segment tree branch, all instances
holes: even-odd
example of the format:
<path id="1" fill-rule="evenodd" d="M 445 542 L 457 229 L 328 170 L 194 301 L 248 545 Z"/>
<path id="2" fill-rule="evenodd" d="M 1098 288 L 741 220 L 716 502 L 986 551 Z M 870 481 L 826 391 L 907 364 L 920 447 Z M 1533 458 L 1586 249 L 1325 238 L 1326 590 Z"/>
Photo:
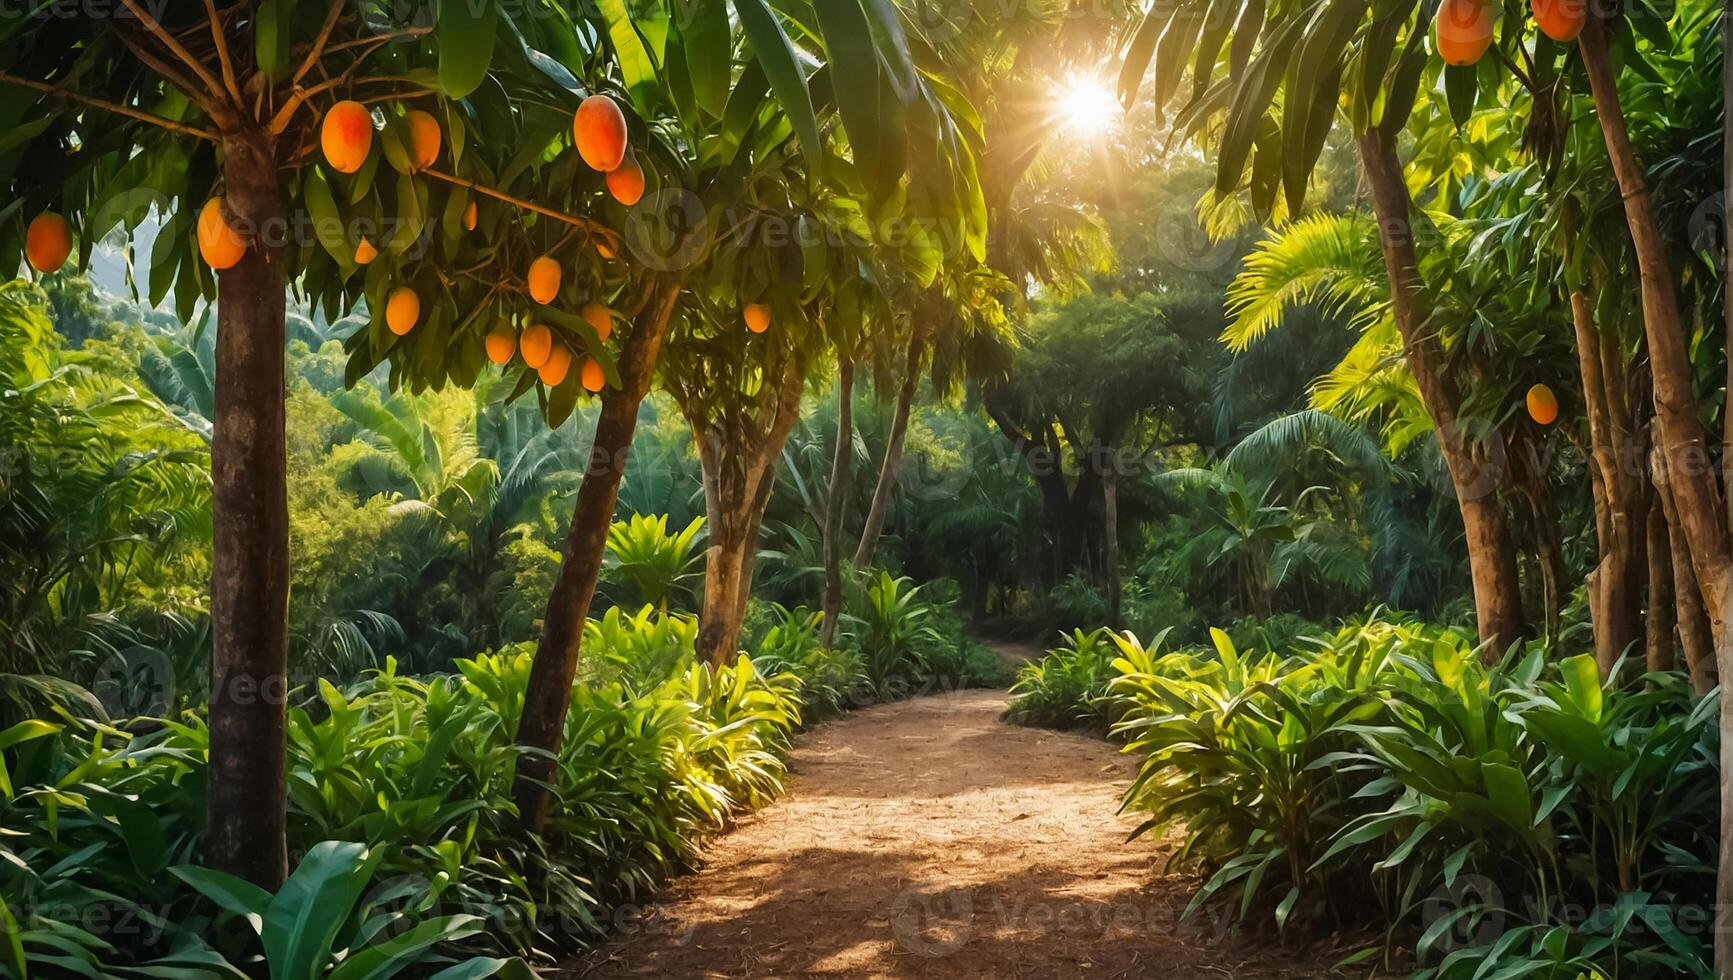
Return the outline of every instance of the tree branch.
<path id="1" fill-rule="evenodd" d="M 159 22 L 138 4 L 137 0 L 120 0 L 154 36 L 160 39 L 170 52 L 183 62 L 220 102 L 226 97 L 223 86 L 209 71 L 200 60 L 196 58 Z"/>
<path id="2" fill-rule="evenodd" d="M 297 85 L 301 80 L 314 66 L 325 51 L 326 45 L 344 6 L 344 0 L 331 0 L 322 27 L 306 57 L 291 78 L 291 84 Z"/>
<path id="3" fill-rule="evenodd" d="M 233 66 L 222 26 L 222 22 L 215 5 L 215 0 L 204 0 L 210 24 L 210 31 L 222 74 L 222 80 L 230 97 L 236 105 L 243 104 L 243 99 L 234 72 Z"/>
<path id="4" fill-rule="evenodd" d="M 568 224 L 605 239 L 617 247 L 621 241 L 618 233 L 604 225 L 591 219 L 564 213 L 511 195 L 493 188 L 431 168 L 424 168 L 418 172 L 427 176 L 460 186 L 496 199 Z"/>
<path id="5" fill-rule="evenodd" d="M 220 135 L 213 131 L 199 128 L 157 116 L 120 104 L 79 94 L 52 84 L 0 73 L 0 83 L 9 84 L 31 89 L 91 106 L 109 112 L 121 115 L 171 131 L 215 142 L 220 142 Z"/>
<path id="6" fill-rule="evenodd" d="M 172 66 L 145 48 L 117 26 L 116 35 L 132 55 L 166 82 L 183 93 L 217 123 L 220 129 L 235 121 L 235 114 L 224 104 L 216 102 L 194 82 Z"/>
<path id="7" fill-rule="evenodd" d="M 424 36 L 432 32 L 432 28 L 414 27 L 367 37 L 353 39 L 328 46 L 324 52 L 328 54 L 363 46 L 389 43 L 389 41 Z"/>
<path id="8" fill-rule="evenodd" d="M 267 127 L 268 132 L 273 135 L 279 135 L 286 130 L 294 115 L 312 96 L 350 83 L 349 77 L 357 65 L 353 65 L 340 77 L 326 80 L 306 88 L 296 86 L 290 97 L 272 118 Z M 413 82 L 408 76 L 380 76 L 355 80 L 353 84 L 400 82 Z M 428 90 L 421 90 L 420 95 Z"/>

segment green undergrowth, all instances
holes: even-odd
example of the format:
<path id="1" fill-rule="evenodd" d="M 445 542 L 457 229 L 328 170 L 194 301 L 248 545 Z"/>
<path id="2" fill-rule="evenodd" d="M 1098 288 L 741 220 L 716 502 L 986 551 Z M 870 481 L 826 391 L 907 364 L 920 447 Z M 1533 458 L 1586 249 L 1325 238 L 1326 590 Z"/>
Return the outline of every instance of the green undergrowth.
<path id="1" fill-rule="evenodd" d="M 1376 615 L 1295 643 L 1286 653 L 1241 648 L 1217 629 L 1210 648 L 1168 650 L 1126 634 L 1079 632 L 1020 674 L 1009 716 L 1022 722 L 1107 731 L 1141 762 L 1123 805 L 1146 817 L 1136 834 L 1154 839 L 1173 826 L 1183 835 L 1175 860 L 1203 874 L 1188 915 L 1206 910 L 1245 929 L 1310 934 L 1384 928 L 1387 941 L 1350 959 L 1411 963 L 1420 979 L 1711 976 L 1713 864 L 1717 848 L 1717 698 L 1694 696 L 1684 676 L 1666 672 L 1609 685 L 1589 655 L 1555 657 L 1536 644 L 1489 665 L 1469 637 L 1450 629 Z"/>

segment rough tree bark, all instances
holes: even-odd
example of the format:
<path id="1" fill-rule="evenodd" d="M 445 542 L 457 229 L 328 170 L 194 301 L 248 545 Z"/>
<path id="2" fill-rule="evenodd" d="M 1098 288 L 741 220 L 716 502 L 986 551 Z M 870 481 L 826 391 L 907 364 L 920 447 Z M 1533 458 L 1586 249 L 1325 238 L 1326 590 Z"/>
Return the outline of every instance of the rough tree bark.
<path id="1" fill-rule="evenodd" d="M 1619 186 L 1638 265 L 1644 328 L 1649 356 L 1654 405 L 1661 435 L 1655 444 L 1664 452 L 1674 503 L 1717 649 L 1725 649 L 1729 568 L 1733 561 L 1727 537 L 1728 520 L 1716 481 L 1693 388 L 1693 377 L 1673 277 L 1642 169 L 1630 140 L 1608 51 L 1605 27 L 1598 16 L 1590 16 L 1578 44 L 1592 93 L 1596 114 Z M 1733 954 L 1733 940 L 1728 940 L 1728 951 Z"/>
<path id="2" fill-rule="evenodd" d="M 822 602 L 822 619 L 820 631 L 820 644 L 825 647 L 832 646 L 842 605 L 841 538 L 843 510 L 849 485 L 853 443 L 852 400 L 854 367 L 852 359 L 845 356 L 839 360 L 838 392 L 839 402 L 837 428 L 823 524 L 823 555 L 825 567 L 825 587 Z"/>
<path id="3" fill-rule="evenodd" d="M 709 540 L 697 651 L 698 658 L 714 665 L 728 664 L 738 652 L 738 639 L 755 564 L 756 546 L 764 512 L 770 498 L 777 460 L 797 419 L 805 375 L 805 362 L 796 359 L 784 362 L 780 384 L 766 384 L 753 418 L 730 418 L 721 424 L 710 420 L 701 399 L 681 398 L 682 411 L 692 425 L 700 459 L 706 504 Z"/>
<path id="4" fill-rule="evenodd" d="M 868 568 L 873 558 L 893 497 L 914 396 L 919 383 L 924 344 L 918 334 L 911 339 L 890 433 L 872 499 L 852 564 L 857 569 Z"/>
<path id="5" fill-rule="evenodd" d="M 1648 494 L 1639 435 L 1627 397 L 1630 375 L 1620 344 L 1603 342 L 1586 295 L 1575 289 L 1569 296 L 1590 437 L 1589 467 L 1599 554 L 1597 565 L 1588 575 L 1587 590 L 1596 647 L 1596 658 L 1604 673 L 1644 635 L 1641 621 Z"/>
<path id="6" fill-rule="evenodd" d="M 537 832 L 544 825 L 552 799 L 549 789 L 569 704 L 581 643 L 637 421 L 638 407 L 650 389 L 658 356 L 682 286 L 677 278 L 659 280 L 624 342 L 618 363 L 622 387 L 604 392 L 586 472 L 576 500 L 561 567 L 548 602 L 543 629 L 534 657 L 516 738 L 517 744 L 540 751 L 518 754 L 514 779 L 514 792 L 522 824 Z"/>
<path id="7" fill-rule="evenodd" d="M 218 274 L 215 399 L 212 450 L 213 537 L 211 607 L 213 649 L 209 701 L 209 755 L 205 863 L 274 891 L 286 874 L 285 820 L 286 784 L 287 625 L 289 566 L 284 390 L 285 260 L 277 238 L 287 226 L 273 143 L 264 133 L 242 130 L 223 138 L 224 197 L 234 227 L 254 239 L 240 263 Z"/>
<path id="8" fill-rule="evenodd" d="M 1488 645 L 1488 657 L 1499 657 L 1524 634 L 1524 626 L 1516 556 L 1493 474 L 1475 452 L 1469 433 L 1462 431 L 1458 387 L 1446 373 L 1445 353 L 1427 326 L 1411 218 L 1411 202 L 1393 146 L 1377 129 L 1359 136 L 1360 156 L 1373 197 L 1385 265 L 1390 284 L 1393 314 L 1403 342 L 1406 358 L 1437 431 L 1439 444 L 1450 472 L 1464 526 L 1480 639 Z"/>
<path id="9" fill-rule="evenodd" d="M 1673 502 L 1709 622 L 1719 675 L 1733 676 L 1733 649 L 1728 632 L 1728 578 L 1733 556 L 1729 551 L 1727 502 L 1720 497 L 1697 411 L 1692 374 L 1673 278 L 1641 168 L 1629 139 L 1603 25 L 1597 13 L 1591 12 L 1578 43 L 1602 133 L 1620 190 L 1639 269 L 1644 329 L 1649 353 L 1656 413 L 1661 425 L 1661 448 L 1666 455 Z M 1716 892 L 1715 954 L 1718 976 L 1733 980 L 1733 769 L 1724 769 L 1721 779 L 1721 849 Z M 1722 739 L 1733 737 L 1733 698 L 1721 698 Z"/>
<path id="10" fill-rule="evenodd" d="M 1645 621 L 1645 663 L 1648 670 L 1670 670 L 1675 662 L 1674 629 L 1677 608 L 1674 597 L 1674 570 L 1678 564 L 1672 552 L 1668 528 L 1660 493 L 1651 498 L 1646 521 L 1648 588 Z M 1602 676 L 1610 677 L 1614 663 L 1602 665 Z"/>
<path id="11" fill-rule="evenodd" d="M 1655 494 L 1665 521 L 1665 532 L 1668 536 L 1673 588 L 1674 613 L 1679 651 L 1683 653 L 1684 665 L 1695 689 L 1701 693 L 1713 686 L 1716 675 L 1713 646 L 1706 611 L 1702 606 L 1701 593 L 1688 552 L 1683 529 L 1679 524 L 1677 508 L 1663 454 L 1657 451 L 1652 454 Z M 1648 664 L 1650 669 L 1673 669 L 1679 665 L 1670 644 L 1666 656 L 1658 665 L 1653 657 Z"/>

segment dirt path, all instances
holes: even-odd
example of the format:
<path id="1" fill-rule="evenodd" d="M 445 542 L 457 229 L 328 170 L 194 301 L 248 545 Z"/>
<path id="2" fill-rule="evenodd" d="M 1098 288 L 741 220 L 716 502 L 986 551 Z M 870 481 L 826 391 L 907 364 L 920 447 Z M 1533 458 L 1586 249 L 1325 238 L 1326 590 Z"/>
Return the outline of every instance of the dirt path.
<path id="1" fill-rule="evenodd" d="M 1136 820 L 1115 815 L 1117 796 L 1132 774 L 1132 762 L 1103 740 L 1003 724 L 1003 692 L 969 692 L 874 706 L 803 735 L 793 754 L 790 793 L 711 845 L 703 872 L 679 880 L 622 935 L 565 967 L 560 977 L 975 977 L 1307 977 L 1324 975 L 1272 941 L 1213 941 L 1209 917 L 1176 923 L 1195 882 L 1186 876 L 1160 874 L 1160 857 L 1173 843 L 1124 842 Z"/>

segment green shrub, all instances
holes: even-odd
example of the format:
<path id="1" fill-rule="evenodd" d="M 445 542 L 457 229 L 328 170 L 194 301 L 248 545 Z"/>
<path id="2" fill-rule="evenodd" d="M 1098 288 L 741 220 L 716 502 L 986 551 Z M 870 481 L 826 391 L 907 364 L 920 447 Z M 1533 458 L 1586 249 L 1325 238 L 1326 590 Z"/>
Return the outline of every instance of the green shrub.
<path id="1" fill-rule="evenodd" d="M 1310 650 L 1286 657 L 1241 652 L 1223 631 L 1212 631 L 1216 654 L 1162 653 L 1122 638 L 1109 695 L 1123 715 L 1114 728 L 1144 760 L 1125 805 L 1149 813 L 1138 834 L 1182 824 L 1184 839 L 1178 857 L 1205 872 L 1191 909 L 1210 901 L 1232 903 L 1242 921 L 1347 925 L 1382 920 L 1397 934 L 1409 928 L 1422 977 L 1679 975 L 1710 976 L 1706 935 L 1679 927 L 1686 909 L 1710 907 L 1717 793 L 1715 698 L 1694 700 L 1680 675 L 1652 675 L 1636 686 L 1608 690 L 1589 655 L 1549 663 L 1539 644 L 1488 667 L 1471 641 L 1454 630 L 1374 617 L 1345 626 Z"/>
<path id="2" fill-rule="evenodd" d="M 861 659 L 868 683 L 879 698 L 910 689 L 926 669 L 925 652 L 943 640 L 932 625 L 933 607 L 923 600 L 921 588 L 905 577 L 897 578 L 882 570 L 860 593 L 850 612 L 845 614 L 854 627 L 850 638 Z"/>
<path id="3" fill-rule="evenodd" d="M 754 651 L 754 663 L 767 673 L 793 673 L 802 679 L 803 718 L 814 721 L 834 716 L 864 700 L 867 695 L 866 677 L 857 651 L 840 648 L 826 648 L 820 645 L 818 631 L 822 614 L 800 606 L 791 609 L 775 603 L 759 604 L 749 616 L 750 624 L 743 631 L 747 648 Z"/>
<path id="4" fill-rule="evenodd" d="M 1042 658 L 1021 666 L 1011 690 L 1012 698 L 1004 716 L 1014 723 L 1063 729 L 1077 727 L 1092 729 L 1105 734 L 1114 715 L 1113 700 L 1108 695 L 1109 683 L 1116 675 L 1112 665 L 1118 651 L 1113 636 L 1105 628 L 1091 631 L 1074 630 L 1059 647 L 1050 648 Z"/>
<path id="5" fill-rule="evenodd" d="M 780 792 L 788 736 L 801 720 L 801 680 L 792 673 L 761 674 L 748 657 L 720 670 L 683 659 L 670 666 L 659 660 L 666 645 L 689 650 L 686 619 L 616 616 L 591 625 L 606 675 L 576 686 L 554 777 L 557 803 L 542 835 L 522 831 L 511 794 L 515 732 L 531 657 L 515 650 L 458 662 L 459 674 L 414 678 L 397 675 L 395 662 L 345 691 L 321 681 L 314 699 L 289 715 L 289 844 L 292 854 L 325 854 L 331 847 L 365 848 L 367 867 L 438 942 L 429 955 L 473 954 L 549 961 L 603 930 L 608 908 L 646 896 L 666 875 L 688 868 L 703 837 Z M 0 773 L 0 821 L 9 831 L 0 868 L 0 892 L 23 958 L 46 964 L 71 956 L 99 975 L 187 951 L 219 933 L 209 874 L 167 871 L 197 860 L 207 735 L 199 715 L 189 712 L 176 722 L 138 722 L 131 730 L 81 721 L 31 722 L 0 734 L 11 765 Z M 105 922 L 130 921 L 150 926 L 103 936 L 66 913 L 102 909 Z M 331 950 L 349 948 L 351 960 L 379 947 L 344 925 Z M 240 946 L 230 930 L 221 954 L 247 957 L 252 937 Z"/>

